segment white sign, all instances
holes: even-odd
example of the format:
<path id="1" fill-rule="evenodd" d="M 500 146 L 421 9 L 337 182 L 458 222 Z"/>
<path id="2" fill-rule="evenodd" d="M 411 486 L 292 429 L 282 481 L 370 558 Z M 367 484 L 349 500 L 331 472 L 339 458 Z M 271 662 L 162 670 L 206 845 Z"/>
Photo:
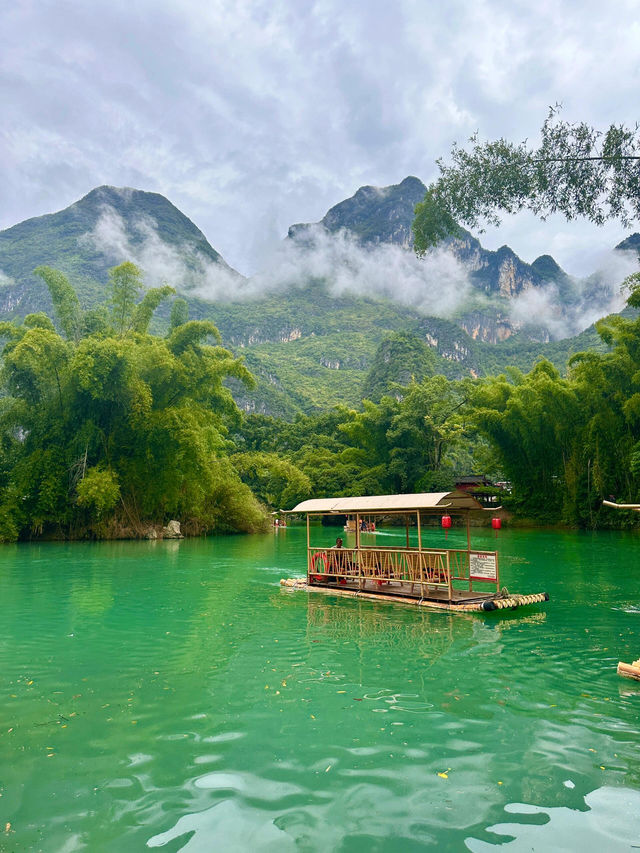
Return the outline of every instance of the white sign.
<path id="1" fill-rule="evenodd" d="M 481 553 L 476 552 L 470 554 L 470 575 L 472 579 L 479 580 L 497 580 L 497 567 L 495 554 Z"/>

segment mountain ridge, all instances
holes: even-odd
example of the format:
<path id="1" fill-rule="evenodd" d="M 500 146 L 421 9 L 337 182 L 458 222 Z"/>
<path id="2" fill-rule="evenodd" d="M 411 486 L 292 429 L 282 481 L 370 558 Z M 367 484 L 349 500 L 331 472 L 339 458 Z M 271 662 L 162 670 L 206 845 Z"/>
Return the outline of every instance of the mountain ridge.
<path id="1" fill-rule="evenodd" d="M 0 232 L 0 268 L 10 279 L 0 283 L 0 316 L 10 318 L 41 310 L 51 313 L 50 299 L 41 281 L 30 272 L 43 262 L 64 271 L 77 289 L 85 308 L 106 300 L 107 268 L 126 259 L 144 260 L 175 263 L 169 281 L 189 303 L 192 319 L 211 319 L 219 328 L 225 345 L 242 354 L 259 381 L 255 392 L 233 387 L 236 398 L 244 409 L 287 416 L 336 404 L 356 405 L 368 388 L 382 394 L 380 382 L 369 374 L 368 385 L 362 383 L 376 362 L 378 349 L 390 334 L 415 335 L 422 345 L 407 343 L 418 375 L 423 370 L 416 358 L 429 346 L 426 369 L 457 378 L 495 372 L 508 362 L 526 370 L 543 354 L 562 368 L 574 348 L 597 348 L 601 345 L 592 326 L 576 338 L 544 344 L 544 331 L 516 329 L 509 312 L 514 298 L 553 285 L 569 305 L 575 297 L 575 280 L 566 274 L 550 255 L 542 255 L 528 266 L 506 245 L 492 253 L 467 231 L 449 243 L 476 282 L 463 309 L 450 319 L 434 316 L 375 292 L 358 293 L 333 289 L 331 281 L 303 276 L 286 287 L 258 292 L 256 285 L 230 268 L 200 230 L 165 197 L 133 188 L 98 187 L 63 211 L 34 218 Z M 416 262 L 409 244 L 414 202 L 425 186 L 411 176 L 387 188 L 364 187 L 328 211 L 321 223 L 291 225 L 285 243 L 300 243 L 302 252 L 319 227 L 329 239 L 344 233 L 366 253 L 390 247 Z M 206 298 L 207 292 L 194 286 L 203 270 L 223 277 L 215 299 Z M 631 235 L 617 247 L 622 252 L 640 252 L 640 235 Z M 154 320 L 158 328 L 167 327 L 169 305 L 163 305 Z M 105 250 L 118 248 L 134 252 L 134 257 Z M 404 364 L 394 382 L 408 375 Z M 436 297 L 440 282 L 432 281 Z"/>

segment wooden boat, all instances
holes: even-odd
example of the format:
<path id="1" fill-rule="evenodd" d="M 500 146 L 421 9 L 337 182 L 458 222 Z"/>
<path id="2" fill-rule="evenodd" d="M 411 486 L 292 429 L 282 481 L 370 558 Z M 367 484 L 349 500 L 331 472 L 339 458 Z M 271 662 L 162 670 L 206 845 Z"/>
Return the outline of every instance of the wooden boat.
<path id="1" fill-rule="evenodd" d="M 528 595 L 511 594 L 499 584 L 498 552 L 472 550 L 470 536 L 470 514 L 487 512 L 477 500 L 463 490 L 449 492 L 320 499 L 304 501 L 288 512 L 306 516 L 307 538 L 307 577 L 281 580 L 281 586 L 375 600 L 385 600 L 450 611 L 489 611 L 516 608 L 549 600 L 547 592 Z M 422 524 L 429 516 L 443 515 L 443 523 L 453 515 L 462 516 L 466 522 L 467 548 L 439 549 L 423 547 Z M 330 515 L 355 516 L 355 547 L 335 547 L 331 548 L 311 546 L 311 519 Z M 362 543 L 360 533 L 360 517 L 405 517 L 406 545 L 384 547 Z M 410 545 L 410 520 L 417 530 L 417 546 Z"/>
<path id="2" fill-rule="evenodd" d="M 375 522 L 370 519 L 360 518 L 358 522 L 355 516 L 351 517 L 348 517 L 343 529 L 348 532 L 355 532 L 357 526 L 360 532 L 375 534 L 376 530 Z"/>
<path id="3" fill-rule="evenodd" d="M 640 504 L 620 504 L 613 501 L 603 500 L 603 505 L 612 508 L 640 512 Z"/>
<path id="4" fill-rule="evenodd" d="M 618 675 L 640 681 L 640 659 L 638 659 L 629 664 L 622 662 L 618 663 L 617 671 Z"/>

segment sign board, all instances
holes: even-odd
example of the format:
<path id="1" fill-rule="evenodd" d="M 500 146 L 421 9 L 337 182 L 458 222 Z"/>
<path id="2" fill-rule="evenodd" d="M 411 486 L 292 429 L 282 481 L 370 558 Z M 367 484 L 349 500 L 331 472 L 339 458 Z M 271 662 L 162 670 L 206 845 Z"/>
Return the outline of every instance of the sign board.
<path id="1" fill-rule="evenodd" d="M 472 552 L 470 555 L 470 576 L 472 580 L 478 580 L 497 581 L 497 568 L 496 555 L 489 553 Z"/>

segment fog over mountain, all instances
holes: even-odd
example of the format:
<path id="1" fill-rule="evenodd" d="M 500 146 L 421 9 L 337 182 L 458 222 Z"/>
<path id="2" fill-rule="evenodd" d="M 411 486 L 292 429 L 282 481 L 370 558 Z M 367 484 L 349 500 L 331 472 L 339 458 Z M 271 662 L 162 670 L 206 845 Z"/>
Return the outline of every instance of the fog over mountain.
<path id="1" fill-rule="evenodd" d="M 47 293 L 30 272 L 42 262 L 60 269 L 77 281 L 89 304 L 102 299 L 108 268 L 127 259 L 143 268 L 147 287 L 169 282 L 180 292 L 214 303 L 243 302 L 316 286 L 320 282 L 335 299 L 346 296 L 386 299 L 424 315 L 452 319 L 472 337 L 494 343 L 518 332 L 538 341 L 575 335 L 601 316 L 623 307 L 620 284 L 637 266 L 638 247 L 633 235 L 601 259 L 600 268 L 584 280 L 567 275 L 548 254 L 527 265 L 507 245 L 490 252 L 465 229 L 420 260 L 413 251 L 411 226 L 414 208 L 424 195 L 425 185 L 411 175 L 395 186 L 360 188 L 354 195 L 330 209 L 319 223 L 291 225 L 287 236 L 268 257 L 264 269 L 247 280 L 229 266 L 193 222 L 161 195 L 128 188 L 100 187 L 61 212 L 26 221 L 0 233 L 0 312 L 23 314 L 47 304 Z"/>

